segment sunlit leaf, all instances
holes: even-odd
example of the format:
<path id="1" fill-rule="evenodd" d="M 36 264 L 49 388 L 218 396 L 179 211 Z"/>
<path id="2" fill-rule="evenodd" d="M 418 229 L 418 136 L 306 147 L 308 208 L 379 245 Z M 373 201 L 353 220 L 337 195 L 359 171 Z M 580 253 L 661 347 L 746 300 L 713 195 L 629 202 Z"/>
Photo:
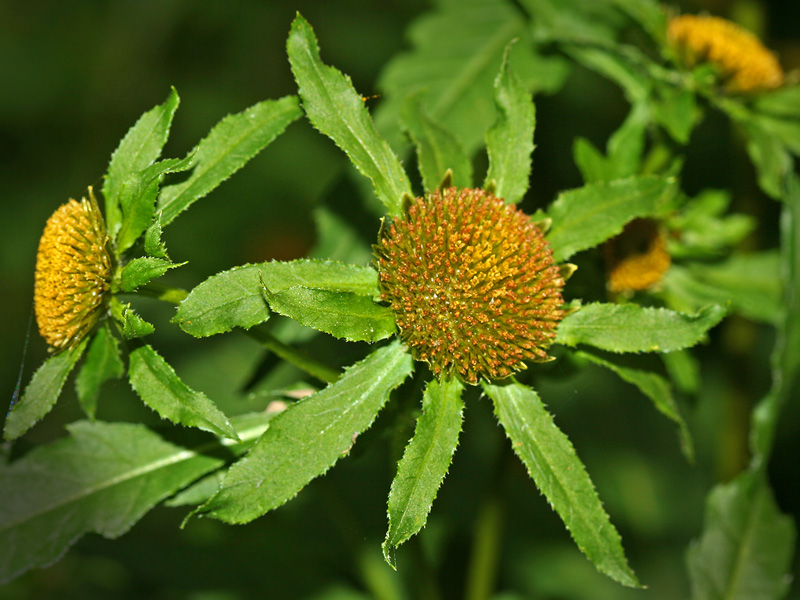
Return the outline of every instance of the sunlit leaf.
<path id="1" fill-rule="evenodd" d="M 98 330 L 89 346 L 85 361 L 76 378 L 76 389 L 78 398 L 85 413 L 90 419 L 94 419 L 98 399 L 102 385 L 107 381 L 121 377 L 124 372 L 124 367 L 120 354 L 119 344 L 111 332 L 109 323 L 105 322 Z"/>
<path id="2" fill-rule="evenodd" d="M 122 292 L 130 292 L 147 283 L 153 279 L 160 277 L 169 270 L 181 266 L 186 263 L 173 263 L 167 259 L 152 257 L 142 257 L 134 259 L 128 263 L 120 270 L 119 279 L 119 287 Z"/>

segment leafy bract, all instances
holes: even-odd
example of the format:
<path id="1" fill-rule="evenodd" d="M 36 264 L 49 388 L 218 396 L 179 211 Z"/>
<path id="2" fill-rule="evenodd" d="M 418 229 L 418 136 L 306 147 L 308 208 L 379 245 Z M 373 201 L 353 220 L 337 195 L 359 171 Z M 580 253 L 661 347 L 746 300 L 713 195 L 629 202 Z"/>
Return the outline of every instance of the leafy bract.
<path id="1" fill-rule="evenodd" d="M 192 158 L 193 171 L 185 181 L 164 187 L 158 197 L 157 210 L 161 211 L 161 225 L 166 226 L 179 214 L 197 200 L 208 194 L 242 167 L 280 134 L 301 115 L 296 96 L 288 96 L 281 99 L 262 101 L 240 113 L 224 117 L 189 154 Z"/>
<path id="2" fill-rule="evenodd" d="M 600 572 L 627 586 L 641 587 L 635 575 L 627 564 L 620 537 L 603 508 L 593 484 L 567 436 L 559 430 L 535 391 L 521 384 L 495 385 L 484 383 L 483 388 L 494 404 L 496 415 L 511 441 L 514 451 L 522 461 L 539 489 L 563 521 L 579 548 Z"/>
<path id="3" fill-rule="evenodd" d="M 521 200 L 528 188 L 531 169 L 532 153 L 534 149 L 535 108 L 530 94 L 517 75 L 509 65 L 510 46 L 506 49 L 501 70 L 494 83 L 494 98 L 498 113 L 497 122 L 487 131 L 486 142 L 489 164 L 485 187 L 493 183 L 496 196 L 505 199 L 506 203 L 515 204 Z"/>
<path id="4" fill-rule="evenodd" d="M 48 358 L 37 370 L 26 387 L 21 399 L 13 407 L 8 414 L 4 427 L 4 438 L 8 441 L 16 439 L 22 435 L 46 415 L 50 411 L 57 401 L 67 377 L 83 354 L 89 339 L 88 335 L 76 345 Z"/>
<path id="5" fill-rule="evenodd" d="M 5 549 L 0 555 L 0 584 L 31 568 L 44 566 L 56 560 L 84 533 L 96 532 L 110 538 L 121 536 L 152 507 L 199 477 L 219 467 L 246 448 L 246 444 L 264 432 L 272 415 L 263 413 L 234 418 L 233 422 L 243 444 L 203 434 L 187 445 L 173 444 L 142 425 L 80 421 L 67 425 L 69 436 L 50 445 L 37 447 L 15 462 L 0 465 L 0 546 Z"/>
<path id="6" fill-rule="evenodd" d="M 122 325 L 122 334 L 125 339 L 135 339 L 147 336 L 155 330 L 154 326 L 140 317 L 129 303 L 123 303 L 116 297 L 112 297 L 110 304 L 111 312 L 115 320 Z"/>
<path id="7" fill-rule="evenodd" d="M 309 23 L 299 13 L 293 22 L 287 44 L 287 50 L 292 71 L 297 82 L 304 109 L 312 125 L 331 138 L 348 156 L 356 168 L 372 182 L 376 194 L 391 215 L 399 215 L 403 196 L 412 195 L 409 180 L 399 160 L 387 142 L 378 136 L 362 97 L 355 91 L 349 78 L 333 67 L 325 65 L 320 58 L 318 42 Z"/>
<path id="8" fill-rule="evenodd" d="M 129 375 L 131 385 L 145 404 L 157 412 L 160 416 L 178 424 L 197 428 L 217 434 L 236 439 L 236 432 L 225 415 L 202 393 L 192 390 L 184 384 L 174 371 L 154 349 L 147 344 L 132 351 L 129 360 Z"/>
<path id="9" fill-rule="evenodd" d="M 90 419 L 94 419 L 98 399 L 102 385 L 109 380 L 121 377 L 124 372 L 124 366 L 120 354 L 119 344 L 111 332 L 109 324 L 107 320 L 99 329 L 89 345 L 85 361 L 76 378 L 76 391 L 83 410 Z"/>
<path id="10" fill-rule="evenodd" d="M 464 386 L 456 379 L 441 382 L 434 380 L 429 383 L 423 397 L 423 414 L 418 418 L 414 434 L 398 464 L 398 469 L 389 494 L 388 505 L 389 526 L 383 546 L 384 558 L 394 566 L 394 549 L 420 531 L 425 524 L 432 504 L 451 463 L 461 429 L 463 406 L 461 395 Z"/>
<path id="11" fill-rule="evenodd" d="M 169 270 L 181 266 L 186 263 L 176 264 L 167 259 L 152 257 L 140 257 L 132 260 L 120 269 L 119 274 L 119 289 L 123 292 L 130 292 L 146 284 L 153 279 L 160 277 Z"/>
<path id="12" fill-rule="evenodd" d="M 287 262 L 270 262 L 238 267 L 211 277 L 192 290 L 180 306 L 173 320 L 185 331 L 197 337 L 203 337 L 229 331 L 235 327 L 247 329 L 268 319 L 269 313 L 263 290 L 264 284 L 273 294 L 298 286 L 334 292 L 347 292 L 372 298 L 379 296 L 377 272 L 372 268 L 345 264 L 333 261 L 301 259 Z"/>
<path id="13" fill-rule="evenodd" d="M 290 500 L 310 481 L 326 472 L 334 463 L 347 454 L 356 437 L 370 426 L 377 413 L 387 400 L 390 392 L 408 376 L 412 369 L 412 359 L 398 340 L 375 351 L 362 361 L 347 369 L 340 379 L 318 392 L 300 401 L 274 418 L 267 433 L 259 439 L 246 456 L 230 468 L 220 491 L 195 512 L 231 523 L 246 523 Z"/>
<path id="14" fill-rule="evenodd" d="M 726 313 L 725 309 L 717 305 L 706 306 L 692 316 L 663 308 L 642 307 L 635 304 L 620 304 L 592 303 L 583 306 L 577 311 L 565 317 L 558 326 L 556 342 L 572 346 L 587 344 L 610 352 L 669 352 L 693 346 L 703 339 L 707 331 L 720 322 Z"/>
<path id="15" fill-rule="evenodd" d="M 565 260 L 577 252 L 590 248 L 622 232 L 624 225 L 634 218 L 661 215 L 672 207 L 677 190 L 675 180 L 651 176 L 639 176 L 607 182 L 592 183 L 577 189 L 564 192 L 553 202 L 547 212 L 553 223 L 547 235 L 556 262 Z"/>

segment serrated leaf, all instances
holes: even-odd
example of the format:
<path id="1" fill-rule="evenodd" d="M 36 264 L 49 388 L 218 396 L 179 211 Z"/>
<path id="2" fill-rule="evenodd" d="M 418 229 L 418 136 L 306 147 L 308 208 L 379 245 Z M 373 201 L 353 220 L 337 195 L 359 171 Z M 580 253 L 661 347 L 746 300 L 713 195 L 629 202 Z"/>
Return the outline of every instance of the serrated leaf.
<path id="1" fill-rule="evenodd" d="M 637 387 L 644 395 L 650 399 L 657 410 L 675 423 L 678 427 L 681 448 L 688 461 L 694 461 L 694 447 L 692 437 L 673 397 L 671 387 L 668 381 L 656 373 L 621 365 L 613 361 L 588 352 L 578 352 L 577 355 L 595 364 L 608 369 L 616 374 L 623 380 Z"/>
<path id="2" fill-rule="evenodd" d="M 222 489 L 194 513 L 216 518 L 229 523 L 243 523 L 248 522 L 283 504 L 292 498 L 313 479 L 323 474 L 349 451 L 357 436 L 369 427 L 395 387 L 399 386 L 411 372 L 413 365 L 411 357 L 399 342 L 395 342 L 375 351 L 362 361 L 348 368 L 339 380 L 278 414 L 271 423 L 267 434 L 261 437 L 246 456 L 229 469 Z"/>
<path id="3" fill-rule="evenodd" d="M 287 126 L 300 117 L 301 113 L 296 96 L 288 96 L 277 100 L 262 101 L 239 113 L 227 116 L 214 126 L 207 136 L 190 153 L 194 167 L 192 173 L 185 181 L 164 187 L 158 198 L 157 209 L 162 212 L 161 220 L 162 226 L 166 226 L 195 201 L 205 196 L 236 172 L 285 130 Z"/>
<path id="4" fill-rule="evenodd" d="M 397 547 L 419 532 L 425 524 L 433 502 L 451 463 L 461 429 L 464 404 L 461 397 L 463 386 L 457 379 L 441 382 L 433 380 L 429 383 L 423 396 L 423 414 L 418 418 L 414 434 L 398 464 L 397 473 L 392 483 L 388 501 L 388 511 L 389 527 L 382 547 L 386 561 L 394 566 L 394 552 Z"/>
<path id="5" fill-rule="evenodd" d="M 75 346 L 48 358 L 36 371 L 26 387 L 21 399 L 15 404 L 8 414 L 4 426 L 4 438 L 8 441 L 14 440 L 21 436 L 46 415 L 50 411 L 57 401 L 67 377 L 83 354 L 90 338 L 86 337 Z"/>
<path id="6" fill-rule="evenodd" d="M 496 196 L 504 199 L 508 204 L 515 204 L 520 201 L 528 189 L 534 145 L 534 130 L 536 121 L 535 108 L 530 94 L 509 64 L 509 54 L 512 46 L 510 44 L 505 51 L 502 66 L 494 84 L 494 99 L 498 113 L 497 122 L 486 132 L 486 145 L 489 162 L 489 166 L 484 187 L 494 182 Z"/>
<path id="7" fill-rule="evenodd" d="M 165 274 L 168 270 L 181 266 L 186 263 L 173 263 L 167 259 L 151 257 L 140 257 L 132 260 L 121 269 L 119 275 L 119 289 L 123 292 L 131 292 L 141 286 L 146 284 L 153 279 L 160 277 Z"/>
<path id="8" fill-rule="evenodd" d="M 559 430 L 535 391 L 526 386 L 516 383 L 501 386 L 483 383 L 483 390 L 493 401 L 497 417 L 511 441 L 514 451 L 526 467 L 529 474 L 552 507 L 559 515 L 579 548 L 600 572 L 627 586 L 641 587 L 635 575 L 627 563 L 618 533 L 609 520 L 590 478 L 567 436 Z"/>
<path id="9" fill-rule="evenodd" d="M 424 189 L 430 191 L 438 188 L 448 170 L 452 172 L 452 184 L 457 187 L 466 188 L 472 186 L 472 165 L 461 144 L 446 128 L 429 117 L 423 109 L 420 95 L 414 95 L 407 100 L 402 111 L 403 124 L 415 146 Z"/>
<path id="10" fill-rule="evenodd" d="M 163 147 L 167 140 L 173 117 L 179 103 L 179 96 L 173 87 L 169 96 L 164 103 L 143 114 L 125 135 L 112 155 L 103 185 L 103 195 L 105 199 L 105 214 L 106 224 L 111 237 L 115 238 L 122 221 L 119 197 L 124 182 L 128 176 L 141 171 L 151 165 L 160 155 Z"/>
<path id="11" fill-rule="evenodd" d="M 152 257 L 159 258 L 168 259 L 166 248 L 161 239 L 162 232 L 161 219 L 161 212 L 155 214 L 155 216 L 145 232 L 144 241 L 144 250 L 147 255 Z"/>
<path id="12" fill-rule="evenodd" d="M 211 277 L 193 289 L 180 306 L 172 322 L 177 324 L 186 332 L 197 337 L 203 337 L 229 331 L 235 327 L 247 329 L 268 319 L 269 311 L 264 295 L 261 280 L 274 293 L 298 286 L 337 292 L 348 292 L 364 296 L 375 297 L 379 296 L 377 272 L 371 268 L 330 261 L 302 259 L 288 262 L 270 262 L 238 267 Z"/>
<path id="13" fill-rule="evenodd" d="M 378 136 L 362 97 L 355 91 L 349 78 L 333 67 L 325 65 L 320 58 L 318 42 L 311 27 L 305 19 L 298 14 L 293 22 L 287 44 L 289 60 L 303 103 L 303 107 L 312 125 L 329 137 L 346 153 L 355 167 L 372 182 L 376 194 L 391 215 L 400 215 L 402 196 L 412 194 L 408 178 L 399 160 L 387 142 Z"/>
<path id="14" fill-rule="evenodd" d="M 726 314 L 726 310 L 718 305 L 706 306 L 693 316 L 662 308 L 641 307 L 635 304 L 620 304 L 592 303 L 583 306 L 577 311 L 564 318 L 558 326 L 556 342 L 572 346 L 586 344 L 611 352 L 669 352 L 693 346 L 703 339 L 707 331 L 719 323 Z"/>
<path id="15" fill-rule="evenodd" d="M 241 454 L 249 442 L 263 433 L 272 415 L 262 413 L 234 418 L 233 422 L 243 443 L 202 435 L 192 443 L 183 445 L 172 444 L 142 425 L 80 421 L 67 425 L 69 436 L 49 445 L 35 448 L 18 460 L 9 464 L 0 463 L 0 544 L 6 551 L 0 553 L 0 584 L 32 568 L 45 566 L 58 559 L 83 534 L 95 531 L 111 539 L 122 535 L 156 504 L 201 476 L 220 467 L 232 457 Z"/>
<path id="16" fill-rule="evenodd" d="M 154 410 L 162 417 L 175 423 L 204 430 L 231 438 L 237 439 L 236 432 L 225 415 L 203 393 L 192 390 L 180 379 L 170 365 L 148 344 L 131 351 L 129 359 L 129 377 L 131 385 L 145 404 Z"/>
<path id="17" fill-rule="evenodd" d="M 780 513 L 763 473 L 746 472 L 729 483 L 716 486 L 708 496 L 703 534 L 690 548 L 687 557 L 693 600 L 772 600 L 784 597 L 788 590 L 791 579 L 789 573 L 794 547 L 795 532 L 792 519 Z"/>
<path id="18" fill-rule="evenodd" d="M 111 306 L 111 311 L 114 318 L 122 327 L 122 334 L 125 339 L 135 339 L 144 337 L 154 332 L 154 326 L 143 319 L 136 313 L 129 303 L 122 303 L 117 299 L 112 297 Z"/>
<path id="19" fill-rule="evenodd" d="M 86 415 L 93 420 L 95 415 L 98 400 L 101 388 L 106 381 L 120 378 L 124 372 L 124 367 L 121 357 L 118 343 L 110 330 L 107 320 L 98 330 L 91 342 L 83 365 L 76 378 L 76 390 L 79 401 Z"/>
<path id="20" fill-rule="evenodd" d="M 554 259 L 558 262 L 565 260 L 577 252 L 590 248 L 622 232 L 624 225 L 635 218 L 662 215 L 672 206 L 678 188 L 674 180 L 651 176 L 641 176 L 607 182 L 599 182 L 561 193 L 548 209 L 547 216 L 552 219 L 552 226 L 546 236 L 553 250 Z"/>

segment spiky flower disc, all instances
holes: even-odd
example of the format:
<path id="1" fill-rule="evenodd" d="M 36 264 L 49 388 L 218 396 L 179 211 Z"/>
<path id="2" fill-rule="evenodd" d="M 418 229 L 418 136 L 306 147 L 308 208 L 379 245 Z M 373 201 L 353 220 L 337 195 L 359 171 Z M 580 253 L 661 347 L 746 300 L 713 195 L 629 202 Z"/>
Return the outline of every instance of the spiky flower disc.
<path id="1" fill-rule="evenodd" d="M 644 290 L 659 282 L 670 266 L 671 258 L 667 250 L 666 237 L 657 221 L 650 219 L 634 219 L 626 225 L 622 233 L 606 242 L 604 248 L 606 262 L 608 289 L 613 292 L 628 292 Z"/>
<path id="2" fill-rule="evenodd" d="M 59 351 L 72 346 L 82 339 L 97 321 L 108 289 L 111 275 L 111 261 L 107 248 L 108 238 L 102 216 L 90 187 L 90 200 L 82 198 L 80 202 L 72 199 L 57 209 L 48 220 L 39 244 L 35 276 L 34 306 L 39 331 L 50 347 L 51 351 Z"/>
<path id="3" fill-rule="evenodd" d="M 540 229 L 522 212 L 483 190 L 449 188 L 412 201 L 403 216 L 383 230 L 375 247 L 382 300 L 389 303 L 395 314 L 401 337 L 407 343 L 416 359 L 427 362 L 437 376 L 457 376 L 474 385 L 481 377 L 490 380 L 505 377 L 525 367 L 524 360 L 549 361 L 547 351 L 555 336 L 555 329 L 564 315 L 562 294 L 564 280 Z"/>

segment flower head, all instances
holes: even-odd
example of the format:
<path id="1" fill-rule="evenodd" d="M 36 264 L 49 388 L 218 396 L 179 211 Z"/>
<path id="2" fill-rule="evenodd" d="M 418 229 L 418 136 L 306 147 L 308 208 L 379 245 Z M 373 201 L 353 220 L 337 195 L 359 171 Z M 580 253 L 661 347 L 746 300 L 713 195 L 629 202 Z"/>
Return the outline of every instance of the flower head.
<path id="1" fill-rule="evenodd" d="M 108 238 L 104 222 L 91 188 L 89 188 L 89 200 L 82 198 L 80 202 L 72 199 L 57 209 L 48 219 L 39 244 L 36 266 L 34 300 L 36 318 L 40 333 L 53 351 L 59 351 L 72 346 L 82 339 L 97 321 L 108 289 L 111 273 L 111 261 L 107 248 Z"/>
<path id="2" fill-rule="evenodd" d="M 608 289 L 613 292 L 625 292 L 645 290 L 660 281 L 672 262 L 666 248 L 666 238 L 657 221 L 650 219 L 635 219 L 626 225 L 622 233 L 606 242 L 604 248 L 607 270 Z"/>
<path id="3" fill-rule="evenodd" d="M 404 215 L 382 231 L 375 249 L 383 302 L 388 302 L 395 314 L 400 334 L 416 359 L 429 363 L 434 373 L 440 376 L 457 376 L 474 385 L 479 378 L 492 379 L 502 378 L 525 368 L 524 360 L 549 361 L 547 350 L 555 338 L 555 329 L 564 315 L 562 294 L 564 278 L 540 229 L 524 213 L 484 190 L 448 188 L 416 199 L 409 205 Z"/>
<path id="4" fill-rule="evenodd" d="M 715 65 L 727 80 L 727 86 L 731 91 L 744 92 L 752 92 L 779 87 L 783 82 L 783 71 L 775 55 L 763 45 L 756 36 L 733 23 L 722 18 L 709 16 L 681 15 L 670 20 L 667 33 L 670 44 L 677 49 L 682 59 L 690 66 L 705 60 Z"/>

